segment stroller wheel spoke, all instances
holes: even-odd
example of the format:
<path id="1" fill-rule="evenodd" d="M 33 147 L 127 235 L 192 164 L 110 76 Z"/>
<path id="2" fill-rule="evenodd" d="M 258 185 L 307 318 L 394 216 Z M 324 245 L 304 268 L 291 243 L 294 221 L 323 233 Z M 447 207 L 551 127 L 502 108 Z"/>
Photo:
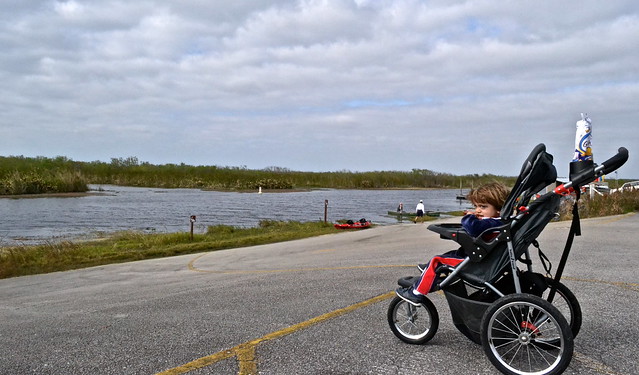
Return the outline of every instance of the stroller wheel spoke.
<path id="1" fill-rule="evenodd" d="M 513 322 L 508 322 L 511 324 L 506 324 L 502 321 L 497 319 L 496 323 L 500 326 L 494 328 L 497 332 L 498 331 L 511 334 L 516 336 L 520 333 L 519 332 L 516 328 L 512 328 L 518 326 Z"/>
<path id="2" fill-rule="evenodd" d="M 514 350 L 518 350 L 520 346 L 517 341 L 518 340 L 511 340 L 502 344 L 494 346 L 498 349 L 502 349 L 504 350 L 500 352 L 505 356 L 506 356 Z"/>
<path id="3" fill-rule="evenodd" d="M 539 356 L 541 358 L 545 361 L 548 366 L 552 363 L 547 358 L 554 359 L 554 355 L 550 352 L 547 350 L 543 349 L 536 345 L 532 345 L 532 347 Z M 561 349 L 557 347 L 552 347 L 553 351 L 557 350 Z"/>

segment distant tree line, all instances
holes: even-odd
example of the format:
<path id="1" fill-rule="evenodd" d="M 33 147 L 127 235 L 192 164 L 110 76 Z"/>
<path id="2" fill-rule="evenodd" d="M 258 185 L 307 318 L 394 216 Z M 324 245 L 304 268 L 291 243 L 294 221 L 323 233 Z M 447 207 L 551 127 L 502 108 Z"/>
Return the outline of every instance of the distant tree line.
<path id="1" fill-rule="evenodd" d="M 279 167 L 269 167 L 258 170 L 251 170 L 244 167 L 195 166 L 183 164 L 171 164 L 157 165 L 139 161 L 137 157 L 119 158 L 112 158 L 110 162 L 95 161 L 91 162 L 77 162 L 61 156 L 55 158 L 12 156 L 0 158 L 0 194 L 4 195 L 64 192 L 83 192 L 88 190 L 88 184 L 108 184 L 128 186 L 174 188 L 193 188 L 238 191 L 264 189 L 301 189 L 324 188 L 353 189 L 428 188 L 467 188 L 491 181 L 500 181 L 510 186 L 514 183 L 515 177 L 498 176 L 490 174 L 456 175 L 432 171 L 427 169 L 414 169 L 410 171 L 382 171 L 360 172 L 343 171 L 329 172 L 301 172 Z"/>

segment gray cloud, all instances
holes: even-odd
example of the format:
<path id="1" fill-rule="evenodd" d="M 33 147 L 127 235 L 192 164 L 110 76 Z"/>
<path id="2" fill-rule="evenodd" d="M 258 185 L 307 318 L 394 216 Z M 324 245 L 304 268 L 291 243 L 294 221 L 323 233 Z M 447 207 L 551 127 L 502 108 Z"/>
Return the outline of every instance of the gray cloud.
<path id="1" fill-rule="evenodd" d="M 631 151 L 631 160 L 619 172 L 621 178 L 639 178 L 639 167 L 632 157 L 639 146 L 634 120 L 638 118 L 639 86 L 638 78 L 639 8 L 635 1 L 560 3 L 549 1 L 502 2 L 486 1 L 270 1 L 234 2 L 185 0 L 180 2 L 138 1 L 74 1 L 14 1 L 0 17 L 0 79 L 0 148 L 2 155 L 63 156 L 86 161 L 132 156 L 148 162 L 263 167 L 275 165 L 300 170 L 405 170 L 425 168 L 442 172 L 516 174 L 524 157 L 536 143 L 544 142 L 555 156 L 560 175 L 567 171 L 580 112 L 588 112 L 593 119 L 595 159 L 602 161 L 623 145 Z"/>

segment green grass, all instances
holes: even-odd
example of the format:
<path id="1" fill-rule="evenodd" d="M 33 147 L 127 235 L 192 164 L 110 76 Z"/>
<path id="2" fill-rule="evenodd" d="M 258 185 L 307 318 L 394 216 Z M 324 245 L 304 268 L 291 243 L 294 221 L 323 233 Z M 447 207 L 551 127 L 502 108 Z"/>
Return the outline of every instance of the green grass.
<path id="1" fill-rule="evenodd" d="M 222 225 L 209 227 L 206 234 L 194 234 L 192 241 L 189 233 L 151 234 L 144 234 L 137 232 L 120 232 L 105 239 L 86 242 L 68 242 L 51 243 L 35 246 L 19 246 L 0 249 L 0 278 L 4 278 L 68 270 L 108 264 L 196 253 L 201 252 L 286 241 L 337 232 L 332 224 L 320 222 L 294 222 L 262 221 L 257 228 L 241 228 Z"/>

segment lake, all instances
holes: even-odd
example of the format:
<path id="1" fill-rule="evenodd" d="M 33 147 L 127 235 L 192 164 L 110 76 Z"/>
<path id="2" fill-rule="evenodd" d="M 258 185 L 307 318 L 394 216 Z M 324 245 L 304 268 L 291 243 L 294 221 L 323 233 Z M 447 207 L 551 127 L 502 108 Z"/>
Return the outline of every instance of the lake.
<path id="1" fill-rule="evenodd" d="M 428 190 L 343 190 L 325 189 L 297 192 L 273 193 L 247 193 L 208 191 L 189 189 L 140 188 L 108 185 L 90 185 L 91 189 L 98 194 L 76 197 L 49 197 L 8 199 L 0 199 L 0 245 L 32 244 L 69 239 L 85 239 L 123 230 L 133 230 L 145 232 L 188 232 L 190 228 L 190 215 L 197 215 L 193 230 L 197 233 L 205 233 L 208 226 L 222 224 L 243 227 L 256 227 L 261 220 L 271 220 L 316 221 L 324 219 L 324 202 L 328 199 L 328 220 L 332 222 L 342 219 L 358 220 L 364 217 L 376 224 L 387 225 L 398 223 L 397 219 L 387 215 L 387 211 L 396 209 L 399 203 L 403 202 L 406 211 L 412 212 L 419 200 L 423 199 L 427 211 L 453 211 L 467 208 L 469 203 L 455 199 L 459 191 L 454 189 Z"/>

